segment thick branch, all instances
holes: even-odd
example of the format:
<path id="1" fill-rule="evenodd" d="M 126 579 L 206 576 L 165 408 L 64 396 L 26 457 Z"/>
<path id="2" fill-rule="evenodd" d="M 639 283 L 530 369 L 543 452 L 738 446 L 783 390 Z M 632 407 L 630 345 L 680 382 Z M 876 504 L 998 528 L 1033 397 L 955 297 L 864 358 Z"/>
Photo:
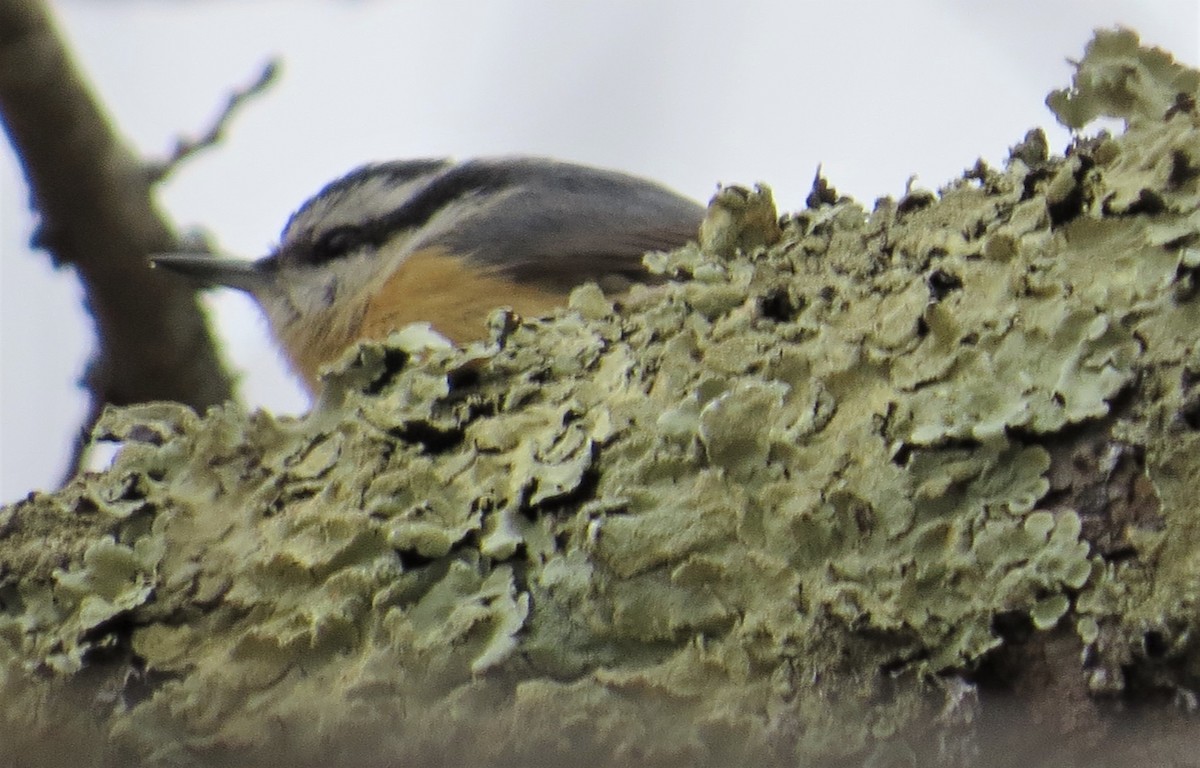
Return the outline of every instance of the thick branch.
<path id="1" fill-rule="evenodd" d="M 177 400 L 200 410 L 231 397 L 231 385 L 219 362 L 211 336 L 193 293 L 181 283 L 147 268 L 147 254 L 175 249 L 176 237 L 151 200 L 152 180 L 141 161 L 117 134 L 73 63 L 44 3 L 34 0 L 0 0 L 0 117 L 21 162 L 40 221 L 33 243 L 49 252 L 56 264 L 74 266 L 84 286 L 87 305 L 96 325 L 98 347 L 84 379 L 91 393 L 93 417 L 108 403 L 126 404 L 157 400 Z"/>

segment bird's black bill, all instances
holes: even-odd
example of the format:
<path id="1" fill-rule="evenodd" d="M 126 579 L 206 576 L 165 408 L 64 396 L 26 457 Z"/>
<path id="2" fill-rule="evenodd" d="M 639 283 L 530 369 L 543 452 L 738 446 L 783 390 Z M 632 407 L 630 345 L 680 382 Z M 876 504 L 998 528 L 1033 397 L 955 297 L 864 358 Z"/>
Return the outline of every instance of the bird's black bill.
<path id="1" fill-rule="evenodd" d="M 253 293 L 263 287 L 269 279 L 269 274 L 259 263 L 241 260 L 216 258 L 209 254 L 199 253 L 173 253 L 155 255 L 149 260 L 152 267 L 165 269 L 190 278 L 207 286 L 223 286 Z"/>

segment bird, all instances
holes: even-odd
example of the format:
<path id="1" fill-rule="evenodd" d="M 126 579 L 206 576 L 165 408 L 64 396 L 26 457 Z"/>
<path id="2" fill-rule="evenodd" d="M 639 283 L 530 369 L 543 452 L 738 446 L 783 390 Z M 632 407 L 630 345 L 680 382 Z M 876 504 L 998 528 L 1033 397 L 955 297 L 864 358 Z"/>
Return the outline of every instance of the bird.
<path id="1" fill-rule="evenodd" d="M 655 281 L 641 260 L 645 252 L 672 250 L 696 239 L 706 208 L 661 184 L 621 172 L 540 157 L 514 156 L 457 161 L 447 158 L 401 160 L 364 165 L 327 184 L 289 217 L 276 247 L 258 261 L 224 258 L 207 253 L 173 253 L 154 256 L 150 264 L 186 276 L 204 286 L 223 286 L 248 292 L 262 309 L 281 352 L 312 395 L 320 390 L 320 370 L 358 341 L 380 340 L 409 323 L 425 322 L 457 346 L 487 337 L 486 319 L 493 310 L 504 306 L 523 317 L 544 315 L 565 304 L 573 288 L 592 281 L 609 295 L 621 294 L 635 284 Z"/>

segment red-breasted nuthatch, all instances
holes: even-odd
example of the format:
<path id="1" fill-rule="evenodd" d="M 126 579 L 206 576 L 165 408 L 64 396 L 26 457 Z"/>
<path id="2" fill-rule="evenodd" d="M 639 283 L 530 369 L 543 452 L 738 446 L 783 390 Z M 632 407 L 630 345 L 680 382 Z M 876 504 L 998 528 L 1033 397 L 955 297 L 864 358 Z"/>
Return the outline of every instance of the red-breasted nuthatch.
<path id="1" fill-rule="evenodd" d="M 258 301 L 293 368 L 315 393 L 320 369 L 356 341 L 381 338 L 408 323 L 424 321 L 459 345 L 485 336 L 487 314 L 504 305 L 521 315 L 537 316 L 564 304 L 571 289 L 590 280 L 611 294 L 650 278 L 641 261 L 645 251 L 673 249 L 696 237 L 705 208 L 656 183 L 619 173 L 539 158 L 497 158 L 456 163 L 447 159 L 413 160 L 367 165 L 329 184 L 292 215 L 274 252 L 255 262 L 214 258 L 207 254 L 173 254 L 156 257 L 152 263 L 203 281 L 247 291 Z"/>

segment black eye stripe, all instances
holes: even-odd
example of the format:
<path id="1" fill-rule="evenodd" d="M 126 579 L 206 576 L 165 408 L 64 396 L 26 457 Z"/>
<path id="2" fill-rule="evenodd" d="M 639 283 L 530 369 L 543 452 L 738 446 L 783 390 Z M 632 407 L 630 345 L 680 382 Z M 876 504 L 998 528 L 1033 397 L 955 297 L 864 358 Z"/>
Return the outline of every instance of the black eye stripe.
<path id="1" fill-rule="evenodd" d="M 334 228 L 318 236 L 311 226 L 301 229 L 301 224 L 314 206 L 328 205 L 331 200 L 336 205 L 367 181 L 377 178 L 398 185 L 433 175 L 450 164 L 448 160 L 441 159 L 399 161 L 363 166 L 328 184 L 290 217 L 284 228 L 284 242 L 279 251 L 282 263 L 316 265 L 345 256 L 365 244 L 378 245 L 386 239 L 388 222 L 380 221 Z"/>
<path id="2" fill-rule="evenodd" d="M 376 246 L 381 240 L 377 226 L 343 225 L 329 230 L 323 233 L 305 247 L 300 248 L 298 261 L 310 264 L 323 264 L 347 256 L 365 246 Z"/>
<path id="3" fill-rule="evenodd" d="M 356 226 L 341 226 L 325 232 L 314 244 L 314 254 L 322 261 L 337 258 L 355 249 L 366 242 L 365 234 L 361 228 Z"/>
<path id="4" fill-rule="evenodd" d="M 497 168 L 475 163 L 467 163 L 452 168 L 440 175 L 431 178 L 429 183 L 394 210 L 374 220 L 356 225 L 344 225 L 332 228 L 314 238 L 311 234 L 307 243 L 300 241 L 290 249 L 292 263 L 319 265 L 347 256 L 365 246 L 377 246 L 383 243 L 393 232 L 420 227 L 451 202 L 481 191 L 502 188 L 513 183 L 512 172 L 503 167 Z M 335 191 L 343 191 L 340 185 Z"/>

